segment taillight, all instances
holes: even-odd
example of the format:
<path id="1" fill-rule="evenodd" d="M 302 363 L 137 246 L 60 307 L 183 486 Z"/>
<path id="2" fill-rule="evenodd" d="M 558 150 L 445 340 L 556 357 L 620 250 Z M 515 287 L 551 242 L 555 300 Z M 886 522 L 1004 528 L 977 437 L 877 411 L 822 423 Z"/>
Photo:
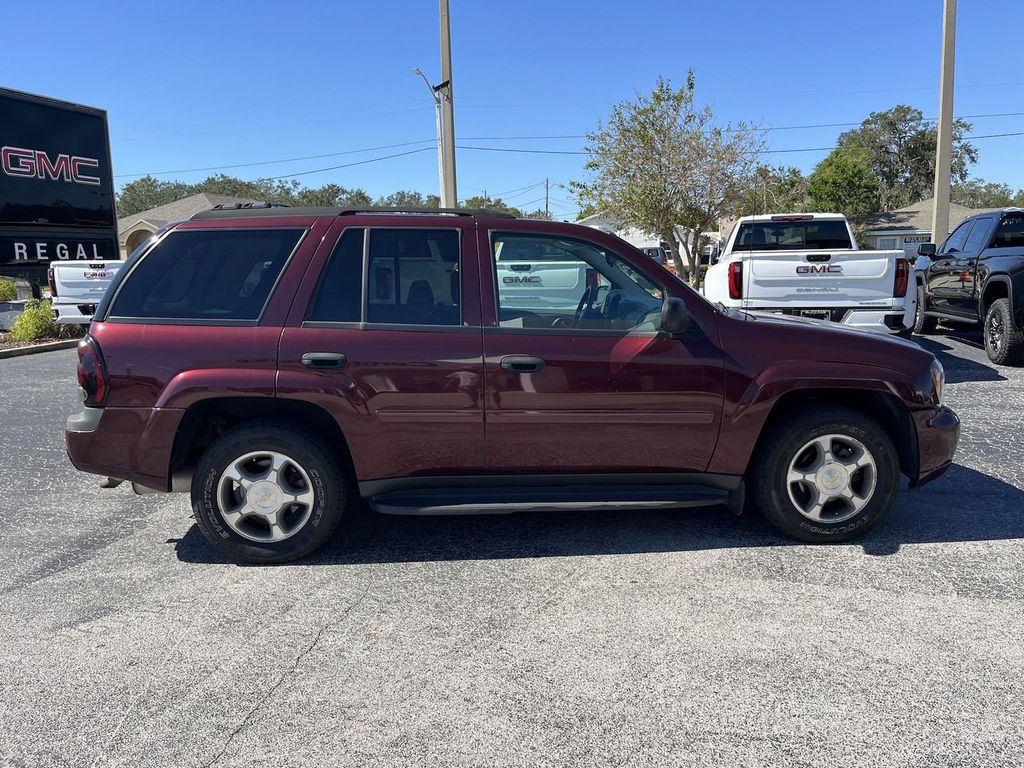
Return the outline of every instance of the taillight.
<path id="1" fill-rule="evenodd" d="M 743 267 L 742 262 L 731 262 L 728 268 L 728 279 L 729 295 L 731 299 L 741 299 L 743 294 L 742 286 L 743 276 Z"/>
<path id="2" fill-rule="evenodd" d="M 894 282 L 893 296 L 897 298 L 905 297 L 908 289 L 910 269 L 909 261 L 904 258 L 897 258 Z"/>
<path id="3" fill-rule="evenodd" d="M 586 271 L 586 287 L 595 289 L 599 287 L 599 274 L 597 270 L 589 267 Z"/>
<path id="4" fill-rule="evenodd" d="M 57 298 L 57 290 L 55 280 L 54 270 L 51 266 L 47 271 L 47 275 L 48 287 L 52 298 Z"/>
<path id="5" fill-rule="evenodd" d="M 86 336 L 78 345 L 77 381 L 83 392 L 83 401 L 86 406 L 102 406 L 106 401 L 109 389 L 109 381 L 105 363 L 98 345 L 91 336 Z"/>

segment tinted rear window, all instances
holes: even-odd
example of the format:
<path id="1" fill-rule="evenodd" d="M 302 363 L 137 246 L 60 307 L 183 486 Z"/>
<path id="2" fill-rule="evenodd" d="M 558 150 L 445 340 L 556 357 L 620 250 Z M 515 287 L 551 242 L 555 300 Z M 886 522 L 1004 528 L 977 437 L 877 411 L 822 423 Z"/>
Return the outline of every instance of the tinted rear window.
<path id="1" fill-rule="evenodd" d="M 190 230 L 172 232 L 144 256 L 125 281 L 114 301 L 110 316 L 116 318 L 254 321 L 258 319 L 273 287 L 290 255 L 302 236 L 304 230 L 288 229 L 254 229 L 250 230 Z"/>
<path id="2" fill-rule="evenodd" d="M 845 222 L 838 220 L 823 220 L 803 222 L 749 222 L 741 224 L 735 241 L 734 250 L 751 250 L 755 251 L 782 250 L 851 249 L 851 241 Z"/>
<path id="3" fill-rule="evenodd" d="M 990 247 L 995 248 L 1024 248 L 1024 215 L 1012 215 L 1006 217 L 1000 222 Z"/>

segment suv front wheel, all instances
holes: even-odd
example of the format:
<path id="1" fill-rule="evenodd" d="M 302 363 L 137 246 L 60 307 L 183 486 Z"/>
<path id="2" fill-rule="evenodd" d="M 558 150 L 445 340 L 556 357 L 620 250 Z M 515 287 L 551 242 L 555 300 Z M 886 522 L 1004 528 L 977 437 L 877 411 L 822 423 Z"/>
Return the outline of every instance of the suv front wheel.
<path id="1" fill-rule="evenodd" d="M 992 362 L 1002 365 L 1018 365 L 1024 362 L 1024 332 L 1014 324 L 1011 306 L 1008 299 L 1002 298 L 993 302 L 988 309 L 984 323 L 984 344 L 987 355 Z"/>
<path id="2" fill-rule="evenodd" d="M 895 449 L 888 435 L 874 420 L 855 410 L 836 406 L 821 406 L 814 414 L 778 422 L 766 436 L 752 474 L 752 500 L 770 522 L 787 535 L 806 542 L 843 542 L 859 536 L 878 524 L 891 509 L 899 483 L 899 468 Z"/>
<path id="3" fill-rule="evenodd" d="M 326 542 L 338 524 L 345 504 L 345 488 L 337 463 L 321 442 L 301 429 L 266 423 L 254 423 L 235 428 L 215 440 L 203 454 L 192 481 L 191 495 L 194 513 L 199 528 L 210 543 L 234 559 L 257 563 L 276 563 L 302 558 Z"/>

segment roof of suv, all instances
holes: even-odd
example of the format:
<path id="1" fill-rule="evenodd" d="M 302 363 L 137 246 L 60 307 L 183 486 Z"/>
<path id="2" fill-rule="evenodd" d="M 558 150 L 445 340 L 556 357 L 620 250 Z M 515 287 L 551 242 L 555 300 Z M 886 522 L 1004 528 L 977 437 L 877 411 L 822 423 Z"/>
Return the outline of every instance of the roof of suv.
<path id="1" fill-rule="evenodd" d="M 265 203 L 238 203 L 216 206 L 212 209 L 195 214 L 191 217 L 192 221 L 238 218 L 260 218 L 272 216 L 337 216 L 367 214 L 405 214 L 425 216 L 455 216 L 515 219 L 513 215 L 502 211 L 483 209 L 449 208 L 397 208 L 375 207 L 293 207 L 281 204 Z"/>

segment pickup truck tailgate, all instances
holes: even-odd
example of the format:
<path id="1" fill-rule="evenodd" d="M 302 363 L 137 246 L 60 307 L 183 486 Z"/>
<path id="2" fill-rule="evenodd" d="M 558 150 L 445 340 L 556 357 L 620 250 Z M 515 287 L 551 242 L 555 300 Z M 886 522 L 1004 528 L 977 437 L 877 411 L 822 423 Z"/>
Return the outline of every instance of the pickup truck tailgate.
<path id="1" fill-rule="evenodd" d="M 769 251 L 748 254 L 743 256 L 743 307 L 754 309 L 814 307 L 892 307 L 896 260 L 904 255 L 902 251 Z"/>
<path id="2" fill-rule="evenodd" d="M 83 300 L 98 301 L 124 262 L 118 261 L 84 262 L 60 262 L 52 265 L 57 299 L 62 301 Z"/>

